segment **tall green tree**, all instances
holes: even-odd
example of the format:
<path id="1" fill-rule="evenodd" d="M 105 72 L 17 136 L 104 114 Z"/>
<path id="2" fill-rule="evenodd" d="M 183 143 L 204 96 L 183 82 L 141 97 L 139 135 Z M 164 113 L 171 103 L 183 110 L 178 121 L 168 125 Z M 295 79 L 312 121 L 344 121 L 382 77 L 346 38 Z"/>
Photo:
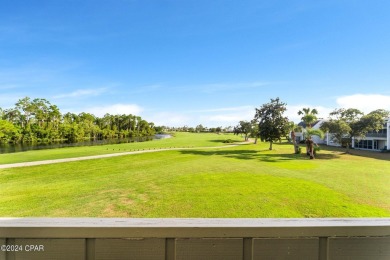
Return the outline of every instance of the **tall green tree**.
<path id="1" fill-rule="evenodd" d="M 255 138 L 254 144 L 257 144 L 258 139 L 259 135 L 259 126 L 257 121 L 255 120 L 257 119 L 252 119 L 250 123 L 251 123 L 251 128 L 249 136 L 253 138 Z"/>
<path id="2" fill-rule="evenodd" d="M 318 118 L 317 117 L 318 112 L 316 109 L 306 108 L 301 108 L 303 109 L 298 112 L 298 115 L 303 115 L 301 119 L 305 124 L 305 126 L 303 129 L 303 137 L 311 136 L 316 135 L 322 138 L 324 137 L 324 132 L 319 129 L 312 129 L 312 125 L 316 122 Z"/>
<path id="3" fill-rule="evenodd" d="M 301 151 L 299 151 L 299 146 L 296 141 L 295 133 L 298 132 L 302 132 L 303 130 L 304 129 L 300 126 L 296 124 L 292 121 L 290 121 L 289 124 L 289 129 L 291 136 L 291 142 L 293 143 L 294 149 L 294 153 L 297 154 Z"/>
<path id="4" fill-rule="evenodd" d="M 19 111 L 19 116 L 18 123 L 23 131 L 23 135 L 27 135 L 28 136 L 32 135 L 31 130 L 31 124 L 34 119 L 35 115 L 35 113 L 37 110 L 35 105 L 32 100 L 28 97 L 24 97 L 24 98 L 18 100 L 16 104 L 15 105 L 15 109 Z"/>
<path id="5" fill-rule="evenodd" d="M 203 132 L 205 128 L 204 128 L 202 124 L 200 124 L 195 127 L 195 131 L 198 133 Z"/>
<path id="6" fill-rule="evenodd" d="M 303 115 L 301 119 L 306 125 L 307 128 L 311 128 L 313 123 L 317 120 L 317 116 L 318 112 L 316 109 L 304 108 L 301 109 L 303 110 L 298 111 L 298 115 Z"/>
<path id="7" fill-rule="evenodd" d="M 61 139 L 60 133 L 59 130 L 61 122 L 62 116 L 59 109 L 56 105 L 50 105 L 48 111 L 47 127 L 49 134 L 48 138 L 51 139 Z"/>
<path id="8" fill-rule="evenodd" d="M 19 141 L 20 137 L 20 132 L 18 128 L 13 124 L 10 122 L 9 121 L 0 119 L 0 143 L 17 142 Z"/>
<path id="9" fill-rule="evenodd" d="M 20 111 L 14 108 L 10 108 L 3 111 L 3 115 L 2 119 L 6 120 L 10 122 L 15 125 L 20 126 L 20 118 L 21 116 Z"/>
<path id="10" fill-rule="evenodd" d="M 281 141 L 281 138 L 286 136 L 289 131 L 289 122 L 288 118 L 283 115 L 286 110 L 286 103 L 281 102 L 279 98 L 271 99 L 270 103 L 263 104 L 260 108 L 256 108 L 255 118 L 259 123 L 259 136 L 262 141 L 266 141 L 270 143 L 269 151 L 273 149 L 272 146 L 273 142 L 277 141 Z"/>
<path id="11" fill-rule="evenodd" d="M 377 132 L 382 129 L 385 122 L 385 119 L 389 117 L 390 115 L 390 111 L 389 111 L 382 109 L 378 109 L 371 112 L 365 116 L 361 119 L 363 124 L 366 125 L 368 130 L 371 131 L 375 131 Z"/>
<path id="12" fill-rule="evenodd" d="M 252 130 L 252 123 L 248 121 L 240 121 L 238 125 L 237 125 L 235 129 L 236 134 L 240 134 L 244 135 L 245 142 L 246 141 L 248 141 L 249 136 Z"/>

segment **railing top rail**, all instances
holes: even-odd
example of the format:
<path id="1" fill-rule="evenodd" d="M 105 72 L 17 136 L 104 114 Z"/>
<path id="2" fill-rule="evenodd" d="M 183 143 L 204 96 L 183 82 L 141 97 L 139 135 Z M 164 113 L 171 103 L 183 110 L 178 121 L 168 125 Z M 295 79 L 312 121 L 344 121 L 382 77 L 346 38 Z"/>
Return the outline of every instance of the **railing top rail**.
<path id="1" fill-rule="evenodd" d="M 165 238 L 170 237 L 179 238 L 196 237 L 203 238 L 228 237 L 232 238 L 237 237 L 305 237 L 314 236 L 318 237 L 343 236 L 390 236 L 390 218 L 365 218 L 357 219 L 353 218 L 305 219 L 159 219 L 83 218 L 0 218 L 0 237 L 23 238 L 141 238 L 150 237 Z"/>
<path id="2" fill-rule="evenodd" d="M 238 227 L 324 227 L 347 226 L 351 227 L 364 226 L 390 226 L 390 218 L 0 218 L 0 227 Z"/>

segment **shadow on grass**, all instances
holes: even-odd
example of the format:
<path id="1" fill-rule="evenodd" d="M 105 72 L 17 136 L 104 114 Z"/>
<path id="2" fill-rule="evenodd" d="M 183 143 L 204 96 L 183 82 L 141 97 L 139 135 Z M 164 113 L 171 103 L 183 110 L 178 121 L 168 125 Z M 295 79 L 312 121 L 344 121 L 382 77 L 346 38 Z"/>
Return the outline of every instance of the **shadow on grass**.
<path id="1" fill-rule="evenodd" d="M 181 150 L 183 151 L 179 151 L 183 154 L 191 154 L 196 155 L 211 156 L 215 155 L 219 156 L 223 156 L 231 158 L 244 159 L 255 159 L 259 151 L 255 150 L 234 150 L 230 151 L 222 150 L 216 150 L 212 151 L 208 150 L 209 151 L 199 150 Z"/>
<path id="2" fill-rule="evenodd" d="M 336 147 L 332 146 L 320 145 L 321 149 L 328 151 L 336 152 L 340 154 L 347 154 L 351 155 L 352 156 L 357 156 L 375 159 L 382 160 L 390 161 L 390 153 L 384 153 L 377 151 L 372 151 L 353 149 L 349 149 L 349 153 L 347 153 L 347 152 L 346 148 Z"/>
<path id="3" fill-rule="evenodd" d="M 245 140 L 233 140 L 232 139 L 228 138 L 226 139 L 221 139 L 217 140 L 219 139 L 213 140 L 208 140 L 211 142 L 220 143 L 224 143 L 225 141 L 230 139 L 231 141 L 232 140 L 232 142 L 232 144 L 237 143 L 243 142 Z"/>
<path id="4" fill-rule="evenodd" d="M 196 155 L 211 156 L 215 155 L 220 156 L 231 158 L 246 160 L 258 160 L 266 162 L 281 162 L 301 160 L 301 161 L 310 160 L 307 156 L 303 154 L 280 154 L 264 153 L 269 151 L 268 149 L 264 150 L 249 150 L 234 150 L 230 151 L 222 150 L 209 151 L 199 150 L 187 150 L 179 151 L 183 154 L 191 154 Z M 335 159 L 340 156 L 333 154 L 320 154 L 315 158 L 318 159 L 324 160 Z"/>
<path id="5" fill-rule="evenodd" d="M 390 161 L 390 153 L 385 153 L 377 151 L 373 151 L 354 149 L 353 148 L 349 149 L 349 153 L 347 153 L 347 149 L 345 148 L 334 146 L 330 146 L 322 144 L 318 145 L 320 146 L 321 150 L 317 156 L 317 158 L 322 159 L 323 159 L 329 155 L 327 154 L 321 154 L 321 151 L 327 151 L 332 152 L 339 155 L 343 155 L 348 154 L 353 156 L 357 156 L 375 159 Z M 288 146 L 288 145 L 292 146 L 292 143 L 287 142 L 283 142 L 281 143 L 277 142 L 273 144 L 275 145 Z M 305 148 L 305 144 L 298 144 L 301 148 L 303 152 Z"/>

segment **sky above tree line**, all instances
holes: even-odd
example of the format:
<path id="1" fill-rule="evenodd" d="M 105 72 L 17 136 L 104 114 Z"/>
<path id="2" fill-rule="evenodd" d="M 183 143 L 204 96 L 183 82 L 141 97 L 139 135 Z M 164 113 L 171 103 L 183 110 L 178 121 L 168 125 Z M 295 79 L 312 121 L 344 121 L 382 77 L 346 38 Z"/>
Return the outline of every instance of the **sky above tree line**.
<path id="1" fill-rule="evenodd" d="M 324 119 L 334 108 L 357 108 L 367 113 L 377 108 L 390 109 L 390 15 L 390 2 L 382 0 L 370 1 L 340 0 L 298 1 L 178 0 L 174 1 L 156 0 L 118 0 L 114 1 L 92 0 L 23 1 L 3 1 L 0 11 L 0 108 L 10 108 L 22 97 L 45 98 L 65 112 L 87 112 L 100 116 L 106 114 L 135 114 L 159 125 L 177 126 L 202 124 L 210 127 L 236 125 L 238 121 L 253 119 L 255 108 L 277 97 L 287 104 L 287 116 L 294 121 L 299 122 L 298 110 L 304 107 L 316 108 Z"/>

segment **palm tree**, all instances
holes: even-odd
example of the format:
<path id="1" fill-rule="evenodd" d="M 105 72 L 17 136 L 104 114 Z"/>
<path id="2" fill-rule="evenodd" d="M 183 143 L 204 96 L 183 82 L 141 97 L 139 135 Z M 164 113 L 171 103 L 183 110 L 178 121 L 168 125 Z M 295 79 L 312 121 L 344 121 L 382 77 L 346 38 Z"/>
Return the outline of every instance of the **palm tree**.
<path id="1" fill-rule="evenodd" d="M 298 112 L 298 115 L 302 115 L 304 116 L 300 119 L 306 124 L 306 127 L 310 129 L 311 128 L 313 123 L 317 120 L 317 116 L 318 112 L 316 109 L 304 108 Z"/>
<path id="2" fill-rule="evenodd" d="M 324 138 L 324 133 L 319 129 L 312 129 L 312 124 L 317 120 L 317 116 L 318 112 L 316 109 L 304 108 L 298 112 L 298 115 L 303 115 L 303 117 L 301 119 L 306 125 L 305 129 L 303 129 L 303 137 L 305 138 L 309 137 L 309 138 L 314 135 L 320 137 L 321 139 Z"/>
<path id="3" fill-rule="evenodd" d="M 292 121 L 290 122 L 288 127 L 290 132 L 291 138 L 291 140 L 294 146 L 294 150 L 295 154 L 297 154 L 301 151 L 300 150 L 299 146 L 296 141 L 296 137 L 295 133 L 298 132 L 303 132 L 303 128 L 300 126 L 296 124 Z"/>

